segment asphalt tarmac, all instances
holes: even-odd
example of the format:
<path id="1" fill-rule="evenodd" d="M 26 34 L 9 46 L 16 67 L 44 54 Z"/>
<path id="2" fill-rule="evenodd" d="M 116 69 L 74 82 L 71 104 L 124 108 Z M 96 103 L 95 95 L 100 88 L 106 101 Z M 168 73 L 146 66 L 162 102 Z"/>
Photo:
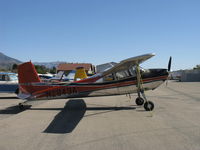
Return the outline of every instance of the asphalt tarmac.
<path id="1" fill-rule="evenodd" d="M 154 102 L 155 108 L 153 112 L 146 112 L 143 107 L 140 107 L 135 104 L 135 99 L 138 95 L 132 94 L 130 100 L 129 96 L 121 95 L 123 96 L 98 97 L 74 99 L 67 99 L 37 102 L 33 103 L 30 109 L 23 111 L 19 110 L 17 106 L 22 100 L 16 98 L 14 94 L 0 94 L 0 150 L 74 150 L 161 150 L 200 150 L 200 82 L 169 82 L 168 87 L 164 84 L 160 87 L 153 91 L 147 91 L 146 95 L 148 99 Z"/>

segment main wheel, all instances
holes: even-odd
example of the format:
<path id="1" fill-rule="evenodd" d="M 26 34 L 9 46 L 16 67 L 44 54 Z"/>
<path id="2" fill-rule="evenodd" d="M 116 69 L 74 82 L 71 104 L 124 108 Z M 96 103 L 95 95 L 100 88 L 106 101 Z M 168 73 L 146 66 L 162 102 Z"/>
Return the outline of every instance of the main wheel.
<path id="1" fill-rule="evenodd" d="M 135 99 L 137 100 L 135 101 L 137 105 L 143 105 L 144 103 L 144 99 L 139 97 Z"/>
<path id="2" fill-rule="evenodd" d="M 147 111 L 152 111 L 154 108 L 154 103 L 150 101 L 148 101 L 144 103 L 144 109 Z"/>

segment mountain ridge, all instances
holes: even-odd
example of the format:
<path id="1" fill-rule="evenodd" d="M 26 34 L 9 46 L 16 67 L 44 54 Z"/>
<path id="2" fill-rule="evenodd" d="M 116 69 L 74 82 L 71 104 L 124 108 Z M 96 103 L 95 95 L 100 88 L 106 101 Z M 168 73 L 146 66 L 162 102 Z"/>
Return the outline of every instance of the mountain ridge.
<path id="1" fill-rule="evenodd" d="M 18 64 L 22 63 L 22 62 L 14 58 L 10 57 L 6 55 L 1 52 L 0 53 L 0 70 L 7 70 L 13 67 L 11 66 L 14 64 Z"/>
<path id="2" fill-rule="evenodd" d="M 17 64 L 17 65 L 21 63 L 23 63 L 23 62 L 17 59 L 10 57 L 6 55 L 1 52 L 0 53 L 0 70 L 5 71 L 11 70 L 11 69 L 13 65 L 13 64 Z M 54 67 L 56 67 L 61 63 L 67 63 L 63 61 L 55 61 L 53 62 L 33 62 L 34 65 L 41 65 L 47 67 L 45 68 L 50 68 L 50 69 Z"/>

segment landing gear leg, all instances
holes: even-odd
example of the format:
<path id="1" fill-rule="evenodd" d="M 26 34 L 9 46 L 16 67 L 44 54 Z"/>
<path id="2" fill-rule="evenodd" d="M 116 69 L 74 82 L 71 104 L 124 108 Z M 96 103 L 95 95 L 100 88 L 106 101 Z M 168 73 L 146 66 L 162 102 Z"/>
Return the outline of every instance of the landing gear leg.
<path id="1" fill-rule="evenodd" d="M 154 103 L 150 101 L 148 101 L 145 95 L 143 86 L 142 85 L 142 79 L 140 71 L 139 63 L 137 63 L 136 68 L 137 82 L 138 94 L 138 98 L 136 98 L 136 104 L 139 105 L 143 105 L 144 103 L 144 109 L 147 111 L 152 111 L 154 108 Z M 143 98 L 141 98 L 140 93 L 141 93 Z"/>
<path id="2" fill-rule="evenodd" d="M 141 98 L 140 93 L 138 90 L 138 96 L 135 101 L 135 103 L 139 106 L 143 105 L 144 104 L 144 100 L 145 99 Z"/>

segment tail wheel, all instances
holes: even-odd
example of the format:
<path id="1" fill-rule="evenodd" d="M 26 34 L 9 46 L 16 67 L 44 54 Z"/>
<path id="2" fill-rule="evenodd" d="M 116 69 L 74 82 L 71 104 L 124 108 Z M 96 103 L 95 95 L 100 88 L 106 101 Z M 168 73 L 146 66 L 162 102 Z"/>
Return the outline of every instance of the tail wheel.
<path id="1" fill-rule="evenodd" d="M 20 102 L 18 106 L 20 110 L 24 110 L 25 108 L 23 104 L 21 103 Z"/>
<path id="2" fill-rule="evenodd" d="M 154 103 L 150 101 L 148 101 L 144 103 L 144 109 L 147 111 L 152 111 L 154 108 Z"/>
<path id="3" fill-rule="evenodd" d="M 144 99 L 139 97 L 135 99 L 137 100 L 135 101 L 138 106 L 139 104 L 139 106 L 144 104 Z"/>

